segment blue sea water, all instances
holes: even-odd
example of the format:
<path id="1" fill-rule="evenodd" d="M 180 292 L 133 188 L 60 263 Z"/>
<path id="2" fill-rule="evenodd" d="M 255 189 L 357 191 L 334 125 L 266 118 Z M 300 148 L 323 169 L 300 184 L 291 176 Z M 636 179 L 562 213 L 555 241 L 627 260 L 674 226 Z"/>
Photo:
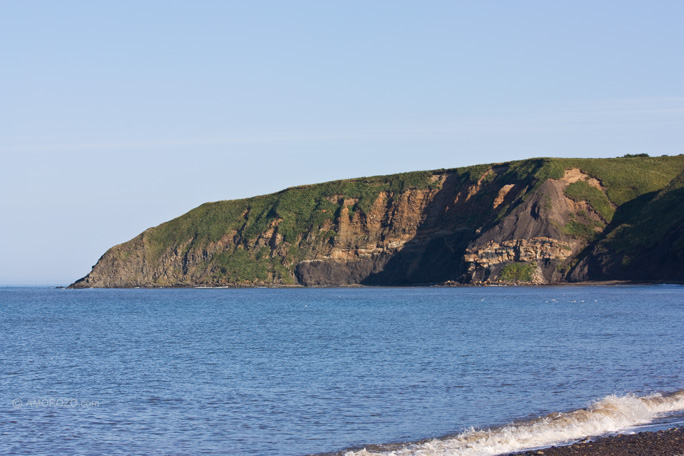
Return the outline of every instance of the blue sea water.
<path id="1" fill-rule="evenodd" d="M 667 285 L 600 287 L 260 289 L 181 289 L 67 290 L 44 288 L 0 288 L 0 454 L 65 455 L 300 455 L 339 451 L 375 443 L 403 442 L 460 433 L 472 427 L 489 428 L 557 412 L 575 411 L 610 395 L 673 393 L 684 390 L 684 287 Z M 660 419 L 682 420 L 675 414 Z"/>

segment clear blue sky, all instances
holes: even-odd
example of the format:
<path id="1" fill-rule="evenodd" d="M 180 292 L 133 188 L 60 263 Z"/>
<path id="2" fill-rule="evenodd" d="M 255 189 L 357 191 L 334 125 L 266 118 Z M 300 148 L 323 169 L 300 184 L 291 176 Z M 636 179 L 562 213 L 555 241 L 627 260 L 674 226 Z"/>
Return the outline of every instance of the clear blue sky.
<path id="1" fill-rule="evenodd" d="M 0 192 L 0 284 L 67 284 L 85 275 L 105 250 L 204 202 L 269 193 L 290 186 L 342 178 L 505 161 L 540 156 L 610 157 L 629 153 L 684 154 L 684 0 L 469 1 L 397 0 L 294 1 L 4 0 L 0 3 Z"/>

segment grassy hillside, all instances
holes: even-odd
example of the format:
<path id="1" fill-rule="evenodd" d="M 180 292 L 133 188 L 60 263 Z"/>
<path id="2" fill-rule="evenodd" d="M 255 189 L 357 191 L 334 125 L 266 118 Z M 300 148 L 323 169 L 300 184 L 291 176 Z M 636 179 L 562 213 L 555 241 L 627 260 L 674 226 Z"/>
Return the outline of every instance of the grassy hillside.
<path id="1" fill-rule="evenodd" d="M 598 245 L 596 250 L 614 255 L 619 259 L 619 267 L 613 267 L 610 273 L 632 278 L 640 277 L 643 269 L 658 270 L 663 278 L 684 280 L 684 171 L 677 176 L 662 190 L 646 194 L 623 206 L 623 210 L 612 228 Z"/>
<path id="2" fill-rule="evenodd" d="M 486 165 L 343 180 L 290 188 L 277 193 L 239 200 L 225 201 L 204 204 L 177 218 L 146 231 L 140 241 L 123 244 L 112 254 L 118 264 L 135 257 L 134 250 L 144 246 L 143 263 L 165 269 L 170 257 L 183 258 L 183 265 L 175 265 L 170 284 L 161 276 L 153 280 L 156 285 L 169 285 L 181 275 L 188 281 L 194 280 L 190 276 L 206 272 L 204 280 L 214 283 L 295 283 L 294 267 L 303 260 L 315 258 L 322 249 L 333 244 L 340 234 L 338 230 L 341 213 L 349 214 L 349 220 L 365 221 L 381 193 L 388 195 L 387 210 L 410 191 L 425 190 L 435 197 L 443 193 L 441 211 L 446 211 L 471 188 L 473 193 L 467 210 L 448 217 L 437 214 L 433 219 L 440 223 L 459 224 L 468 236 L 495 225 L 548 179 L 561 179 L 566 169 L 576 168 L 599 181 L 605 192 L 581 180 L 565 187 L 565 195 L 575 201 L 585 203 L 601 217 L 592 219 L 581 212 L 575 215 L 565 228 L 567 234 L 592 241 L 607 224 L 605 247 L 622 252 L 628 257 L 639 251 L 632 246 L 648 248 L 652 239 L 664 239 L 683 221 L 681 193 L 684 183 L 684 155 L 671 157 L 629 157 L 606 159 L 584 159 L 540 158 L 493 165 Z M 504 186 L 515 186 L 515 196 L 505 200 L 493 210 L 493 201 Z M 464 237 L 457 242 L 462 248 L 470 241 Z M 684 239 L 678 238 L 676 245 L 682 247 Z"/>
<path id="3" fill-rule="evenodd" d="M 307 256 L 316 245 L 335 235 L 333 231 L 318 234 L 326 224 L 331 225 L 343 207 L 337 200 L 350 200 L 355 202 L 349 208 L 353 213 L 366 214 L 381 192 L 400 194 L 409 188 L 426 189 L 437 186 L 430 173 L 426 171 L 337 181 L 290 188 L 277 193 L 245 199 L 204 204 L 186 214 L 149 231 L 148 241 L 154 260 L 169 249 L 180 248 L 184 254 L 192 249 L 201 249 L 208 244 L 220 241 L 224 236 L 232 234 L 236 241 L 233 249 L 213 257 L 212 265 L 218 266 L 213 275 L 233 282 L 249 282 L 266 280 L 270 276 L 285 283 L 292 282 L 292 265 Z M 282 256 L 273 256 L 269 247 L 253 248 L 257 241 L 274 224 L 288 252 Z M 318 238 L 312 240 L 311 233 Z"/>

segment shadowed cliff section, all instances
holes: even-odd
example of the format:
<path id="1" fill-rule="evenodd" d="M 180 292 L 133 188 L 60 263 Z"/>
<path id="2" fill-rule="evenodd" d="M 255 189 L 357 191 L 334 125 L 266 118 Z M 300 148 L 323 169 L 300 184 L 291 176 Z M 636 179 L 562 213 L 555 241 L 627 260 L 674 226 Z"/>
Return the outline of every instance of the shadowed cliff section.
<path id="1" fill-rule="evenodd" d="M 586 249 L 573 273 L 579 276 L 589 275 L 597 280 L 614 280 L 684 282 L 684 173 L 680 173 L 661 191 L 647 193 L 625 204 L 617 210 L 613 222 L 605 231 L 600 240 Z"/>
<path id="2" fill-rule="evenodd" d="M 466 270 L 464 255 L 468 246 L 484 228 L 495 224 L 498 219 L 505 218 L 521 201 L 524 194 L 534 183 L 533 174 L 544 166 L 544 160 L 530 162 L 531 168 L 521 167 L 517 164 L 500 164 L 470 172 L 464 176 L 454 173 L 447 173 L 442 187 L 425 209 L 423 218 L 414 237 L 398 252 L 389 259 L 383 269 L 370 274 L 362 283 L 366 285 L 403 285 L 441 283 L 463 281 Z M 501 189 L 507 189 L 503 195 Z"/>
<path id="3" fill-rule="evenodd" d="M 204 204 L 182 216 L 144 232 L 132 240 L 109 249 L 88 274 L 70 287 L 273 286 L 407 285 L 441 283 L 550 283 L 569 281 L 612 280 L 684 281 L 682 269 L 684 238 L 684 155 L 672 157 L 627 157 L 611 159 L 534 159 L 490 165 L 354 179 L 291 188 L 274 194 L 245 199 Z"/>

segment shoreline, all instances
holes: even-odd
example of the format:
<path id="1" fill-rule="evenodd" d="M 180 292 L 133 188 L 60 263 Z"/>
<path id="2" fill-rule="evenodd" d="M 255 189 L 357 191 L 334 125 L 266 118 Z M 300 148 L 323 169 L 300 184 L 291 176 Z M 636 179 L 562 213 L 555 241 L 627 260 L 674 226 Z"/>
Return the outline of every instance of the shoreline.
<path id="1" fill-rule="evenodd" d="M 594 437 L 587 437 L 571 443 L 536 448 L 508 453 L 498 453 L 494 456 L 684 456 L 684 427 L 677 426 L 666 429 L 655 431 L 644 431 L 627 434 L 612 434 Z M 363 450 L 374 454 L 378 453 L 383 454 L 403 449 L 406 444 L 398 443 L 378 444 L 345 449 L 341 451 L 311 454 L 307 456 L 343 456 Z M 425 439 L 413 443 L 418 444 L 429 442 L 434 439 Z"/>
<path id="2" fill-rule="evenodd" d="M 565 446 L 555 446 L 520 452 L 508 453 L 505 456 L 605 456 L 677 456 L 684 455 L 684 427 L 674 427 L 666 430 L 638 432 L 633 434 L 620 434 L 588 439 Z"/>
<path id="3" fill-rule="evenodd" d="M 350 284 L 334 286 L 307 286 L 299 284 L 292 284 L 288 285 L 280 284 L 240 285 L 221 285 L 213 286 L 197 284 L 183 284 L 164 286 L 143 285 L 139 286 L 104 287 L 74 287 L 73 284 L 66 286 L 53 286 L 57 289 L 81 290 L 86 289 L 325 289 L 348 288 L 365 288 L 369 289 L 380 288 L 497 288 L 542 288 L 565 287 L 596 287 L 666 285 L 684 285 L 684 282 L 646 281 L 608 280 L 604 281 L 562 282 L 536 284 L 527 282 L 511 283 L 431 283 L 396 285 L 376 285 Z"/>
<path id="4" fill-rule="evenodd" d="M 452 455 L 554 456 L 684 456 L 684 428 L 681 413 L 684 409 L 684 389 L 670 393 L 659 393 L 643 396 L 626 395 L 622 396 L 609 395 L 592 403 L 586 408 L 554 413 L 489 429 L 472 429 L 456 434 L 410 442 L 370 445 L 357 448 L 350 448 L 334 456 L 377 456 L 393 454 L 402 455 Z M 645 424 L 658 427 L 639 430 L 634 426 Z M 668 415 L 667 421 L 658 418 Z"/>

